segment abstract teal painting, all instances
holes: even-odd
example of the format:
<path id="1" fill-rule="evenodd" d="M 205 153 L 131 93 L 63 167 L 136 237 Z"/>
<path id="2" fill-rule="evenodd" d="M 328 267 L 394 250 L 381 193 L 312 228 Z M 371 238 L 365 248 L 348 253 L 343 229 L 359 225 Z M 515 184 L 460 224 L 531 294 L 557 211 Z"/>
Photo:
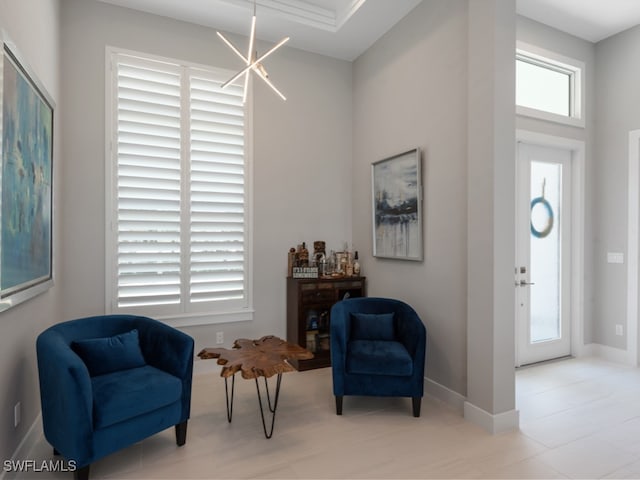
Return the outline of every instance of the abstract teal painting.
<path id="1" fill-rule="evenodd" d="M 53 106 L 5 43 L 3 53 L 2 78 L 2 159 L 0 209 L 0 299 L 25 290 L 52 279 L 52 188 Z"/>

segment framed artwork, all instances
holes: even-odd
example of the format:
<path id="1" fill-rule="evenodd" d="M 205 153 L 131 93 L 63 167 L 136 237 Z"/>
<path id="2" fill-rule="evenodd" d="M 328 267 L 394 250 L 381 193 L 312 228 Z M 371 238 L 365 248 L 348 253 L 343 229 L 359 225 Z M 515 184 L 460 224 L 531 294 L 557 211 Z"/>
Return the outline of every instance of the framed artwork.
<path id="1" fill-rule="evenodd" d="M 420 150 L 416 148 L 372 164 L 373 233 L 373 255 L 377 257 L 417 261 L 423 261 L 422 218 L 422 175 Z"/>
<path id="2" fill-rule="evenodd" d="M 54 103 L 39 81 L 22 60 L 14 45 L 3 35 L 2 42 L 2 60 L 0 70 L 1 131 L 0 144 L 2 159 L 0 186 L 0 312 L 47 290 L 53 283 L 52 255 L 53 135 Z"/>

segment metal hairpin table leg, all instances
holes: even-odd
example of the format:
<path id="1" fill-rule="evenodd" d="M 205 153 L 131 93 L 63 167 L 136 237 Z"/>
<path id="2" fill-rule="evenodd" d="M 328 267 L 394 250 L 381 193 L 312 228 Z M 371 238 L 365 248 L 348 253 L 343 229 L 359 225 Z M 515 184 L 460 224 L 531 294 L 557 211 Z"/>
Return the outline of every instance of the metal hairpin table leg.
<path id="1" fill-rule="evenodd" d="M 227 383 L 228 379 L 229 378 L 225 377 L 225 388 L 226 398 L 227 418 L 229 423 L 231 423 L 233 414 L 234 387 L 235 385 L 235 373 L 232 377 L 231 398 L 229 398 L 228 386 Z"/>
<path id="2" fill-rule="evenodd" d="M 263 428 L 265 436 L 269 440 L 272 436 L 274 427 L 276 412 L 280 390 L 282 376 L 282 372 L 277 375 L 277 381 L 273 405 L 272 405 L 266 376 L 265 378 L 265 388 L 267 395 L 267 401 L 269 410 L 272 414 L 270 430 L 268 432 L 266 425 L 262 399 L 259 386 L 258 378 L 255 378 L 256 386 L 260 409 Z"/>
<path id="3" fill-rule="evenodd" d="M 233 349 L 219 348 L 205 348 L 197 355 L 203 359 L 218 358 L 218 364 L 223 366 L 221 374 L 225 379 L 225 385 L 227 416 L 228 422 L 232 421 L 234 396 L 235 374 L 240 370 L 244 379 L 255 379 L 264 433 L 267 439 L 271 438 L 274 429 L 275 419 L 281 385 L 282 373 L 296 370 L 288 361 L 294 359 L 313 359 L 313 353 L 296 344 L 290 343 L 272 335 L 267 335 L 257 340 L 243 339 L 234 340 Z M 265 387 L 269 411 L 272 415 L 270 428 L 268 431 L 258 377 L 264 376 Z M 277 380 L 275 392 L 270 391 L 267 379 L 277 374 Z M 229 394 L 228 377 L 232 377 L 231 393 Z"/>

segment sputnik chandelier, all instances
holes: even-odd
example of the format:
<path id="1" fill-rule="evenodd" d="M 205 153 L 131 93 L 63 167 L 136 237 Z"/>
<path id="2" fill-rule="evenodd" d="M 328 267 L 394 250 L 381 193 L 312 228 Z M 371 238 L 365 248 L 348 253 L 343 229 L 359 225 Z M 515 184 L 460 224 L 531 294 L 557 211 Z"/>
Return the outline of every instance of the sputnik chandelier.
<path id="1" fill-rule="evenodd" d="M 249 78 L 251 71 L 255 72 L 271 89 L 285 101 L 286 98 L 273 84 L 269 79 L 269 76 L 262 62 L 270 55 L 289 40 L 289 36 L 284 38 L 264 54 L 259 57 L 254 49 L 256 25 L 256 2 L 254 1 L 254 9 L 251 26 L 248 51 L 246 57 L 221 33 L 217 30 L 217 34 L 232 51 L 242 59 L 246 66 L 240 71 L 221 86 L 223 89 L 237 80 L 244 75 L 244 80 L 243 103 L 246 103 Z"/>

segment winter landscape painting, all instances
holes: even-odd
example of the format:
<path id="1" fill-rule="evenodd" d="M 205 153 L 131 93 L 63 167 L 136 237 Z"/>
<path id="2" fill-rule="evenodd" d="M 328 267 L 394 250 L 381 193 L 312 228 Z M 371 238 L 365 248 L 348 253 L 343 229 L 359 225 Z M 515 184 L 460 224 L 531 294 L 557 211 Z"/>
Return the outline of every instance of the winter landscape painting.
<path id="1" fill-rule="evenodd" d="M 422 187 L 420 150 L 417 148 L 377 162 L 372 165 L 373 212 L 373 256 L 380 257 L 419 261 L 423 260 L 422 245 Z"/>

